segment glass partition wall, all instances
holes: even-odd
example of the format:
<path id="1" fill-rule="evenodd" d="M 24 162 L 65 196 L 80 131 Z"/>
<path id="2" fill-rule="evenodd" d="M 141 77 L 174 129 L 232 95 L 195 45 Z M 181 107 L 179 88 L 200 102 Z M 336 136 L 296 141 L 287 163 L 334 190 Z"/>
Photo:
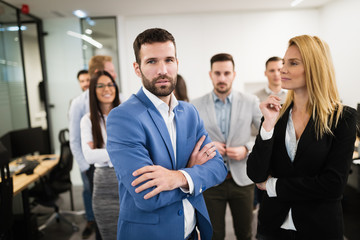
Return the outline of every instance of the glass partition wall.
<path id="1" fill-rule="evenodd" d="M 46 81 L 45 76 L 42 35 L 42 24 L 41 20 L 31 15 L 23 15 L 20 10 L 4 2 L 0 2 L 0 136 L 12 130 L 41 126 L 43 130 L 45 139 L 47 152 L 52 153 L 49 130 L 49 119 L 46 98 L 45 86 Z"/>
<path id="2" fill-rule="evenodd" d="M 121 91 L 121 84 L 119 71 L 118 42 L 117 38 L 117 34 L 116 17 L 91 17 L 81 19 L 81 30 L 84 37 L 85 35 L 85 41 L 83 37 L 83 46 L 82 44 L 83 51 L 84 65 L 87 70 L 88 66 L 88 63 L 91 57 L 97 55 L 106 55 L 111 56 L 117 75 L 117 79 L 114 80 L 118 83 L 120 93 Z"/>

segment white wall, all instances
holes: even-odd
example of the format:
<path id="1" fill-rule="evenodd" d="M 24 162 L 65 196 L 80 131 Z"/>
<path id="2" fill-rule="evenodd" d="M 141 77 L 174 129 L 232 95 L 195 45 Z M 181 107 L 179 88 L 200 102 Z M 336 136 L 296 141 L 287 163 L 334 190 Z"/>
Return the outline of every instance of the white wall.
<path id="1" fill-rule="evenodd" d="M 264 65 L 266 60 L 273 55 L 283 56 L 287 46 L 287 42 L 292 36 L 303 34 L 315 34 L 319 31 L 318 20 L 318 10 L 301 10 L 299 11 L 240 12 L 233 13 L 194 14 L 184 15 L 130 17 L 121 20 L 117 25 L 123 28 L 120 40 L 124 45 L 123 52 L 120 61 L 123 67 L 121 72 L 123 91 L 126 96 L 137 91 L 141 85 L 141 81 L 135 75 L 132 66 L 134 59 L 132 44 L 137 35 L 147 28 L 158 27 L 164 28 L 173 34 L 176 40 L 179 63 L 179 71 L 187 82 L 189 98 L 193 99 L 211 91 L 212 87 L 208 74 L 210 67 L 210 59 L 215 53 L 226 52 L 232 54 L 235 61 L 237 77 L 233 87 L 241 91 L 245 82 L 267 81 L 264 75 Z"/>
<path id="2" fill-rule="evenodd" d="M 331 49 L 337 78 L 337 82 L 340 94 L 344 104 L 346 104 L 356 108 L 357 103 L 360 103 L 360 96 L 359 92 L 360 88 L 360 76 L 359 72 L 360 66 L 360 62 L 359 58 L 360 54 L 360 1 L 356 0 L 341 0 L 328 5 L 320 11 L 320 23 L 321 25 L 320 34 L 328 43 Z"/>
<path id="3" fill-rule="evenodd" d="M 159 27 L 169 30 L 176 38 L 179 63 L 179 71 L 184 77 L 187 83 L 190 99 L 194 99 L 212 90 L 212 86 L 208 76 L 210 57 L 219 52 L 228 52 L 234 56 L 236 66 L 237 78 L 233 88 L 240 90 L 244 90 L 244 83 L 250 84 L 267 81 L 263 74 L 265 60 L 274 55 L 283 56 L 287 46 L 287 42 L 291 37 L 303 34 L 318 35 L 328 42 L 332 51 L 341 96 L 345 104 L 353 106 L 360 101 L 357 93 L 360 88 L 360 81 L 357 81 L 360 50 L 359 41 L 360 36 L 359 21 L 360 2 L 354 0 L 340 0 L 324 8 L 318 10 L 264 11 L 200 14 L 192 14 L 132 17 L 117 16 L 118 28 L 120 67 L 120 76 L 123 92 L 125 98 L 138 91 L 141 85 L 141 81 L 134 73 L 132 65 L 134 61 L 132 44 L 137 34 L 148 28 Z M 67 114 L 70 100 L 81 93 L 76 78 L 77 71 L 83 67 L 81 41 L 65 34 L 68 30 L 80 32 L 80 24 L 78 19 L 54 19 L 44 21 L 45 30 L 50 34 L 45 38 L 45 47 L 50 96 L 50 103 L 54 104 L 55 108 L 51 110 L 51 129 L 54 134 L 53 140 L 56 145 L 55 150 L 59 149 L 57 134 L 61 128 L 68 127 Z M 76 163 L 72 172 L 74 184 L 81 184 L 78 167 Z"/>

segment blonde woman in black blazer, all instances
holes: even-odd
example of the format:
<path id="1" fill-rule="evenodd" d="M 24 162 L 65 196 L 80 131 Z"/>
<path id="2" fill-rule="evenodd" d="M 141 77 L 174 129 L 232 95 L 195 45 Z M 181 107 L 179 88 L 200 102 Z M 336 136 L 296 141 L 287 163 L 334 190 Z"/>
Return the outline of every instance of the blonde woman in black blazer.
<path id="1" fill-rule="evenodd" d="M 354 109 L 341 104 L 336 85 L 334 70 L 328 46 L 324 41 L 314 36 L 302 35 L 291 39 L 283 60 L 284 65 L 281 70 L 282 88 L 289 90 L 285 103 L 281 107 L 279 97 L 271 96 L 259 105 L 263 115 L 262 126 L 256 140 L 253 150 L 248 159 L 247 166 L 247 174 L 257 185 L 261 190 L 266 190 L 259 213 L 258 222 L 258 240 L 305 239 L 343 240 L 343 219 L 341 203 L 342 194 L 346 184 L 352 158 L 356 133 L 356 113 Z"/>

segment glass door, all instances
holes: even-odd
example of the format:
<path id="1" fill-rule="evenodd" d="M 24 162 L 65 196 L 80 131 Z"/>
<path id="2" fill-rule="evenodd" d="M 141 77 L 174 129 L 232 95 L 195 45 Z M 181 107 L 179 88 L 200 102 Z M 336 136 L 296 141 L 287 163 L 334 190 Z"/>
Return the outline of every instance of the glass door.
<path id="1" fill-rule="evenodd" d="M 0 2 L 0 112 L 6 114 L 0 114 L 0 136 L 12 130 L 33 127 L 42 127 L 46 144 L 45 152 L 52 153 L 49 128 L 49 118 L 46 97 L 45 85 L 46 81 L 45 76 L 42 37 L 42 24 L 41 20 L 31 15 L 22 15 L 20 10 L 6 3 Z"/>
<path id="2" fill-rule="evenodd" d="M 24 78 L 21 51 L 19 31 L 16 9 L 11 8 L 1 3 L 2 12 L 0 15 L 0 89 L 0 112 L 5 114 L 0 114 L 0 135 L 2 135 L 10 130 L 23 128 L 27 128 L 30 123 L 27 105 L 26 88 Z"/>

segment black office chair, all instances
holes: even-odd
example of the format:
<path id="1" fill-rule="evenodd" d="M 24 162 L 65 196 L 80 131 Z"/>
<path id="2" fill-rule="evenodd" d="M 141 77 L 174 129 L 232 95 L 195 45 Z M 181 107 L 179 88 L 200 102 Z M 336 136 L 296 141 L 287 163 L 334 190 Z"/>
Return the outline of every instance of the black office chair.
<path id="1" fill-rule="evenodd" d="M 79 227 L 74 223 L 65 218 L 64 215 L 83 215 L 85 211 L 74 211 L 73 195 L 72 190 L 72 184 L 70 174 L 72 168 L 73 162 L 73 156 L 71 152 L 68 137 L 68 129 L 64 129 L 59 132 L 59 140 L 61 144 L 61 150 L 59 163 L 57 164 L 48 177 L 44 177 L 40 179 L 40 183 L 31 191 L 33 196 L 35 196 L 35 203 L 45 206 L 54 208 L 55 212 L 49 217 L 45 223 L 38 227 L 39 232 L 44 229 L 54 220 L 58 221 L 56 222 L 62 221 L 71 225 L 74 231 L 78 231 Z M 69 190 L 71 207 L 71 211 L 65 211 L 60 209 L 56 202 L 56 201 L 61 193 L 67 192 Z"/>
<path id="2" fill-rule="evenodd" d="M 12 239 L 12 230 L 11 232 L 13 221 L 12 205 L 13 197 L 13 185 L 12 178 L 10 175 L 9 166 L 9 162 L 10 158 L 8 152 L 0 141 L 0 180 L 1 178 L 0 187 L 0 240 L 8 240 Z"/>

